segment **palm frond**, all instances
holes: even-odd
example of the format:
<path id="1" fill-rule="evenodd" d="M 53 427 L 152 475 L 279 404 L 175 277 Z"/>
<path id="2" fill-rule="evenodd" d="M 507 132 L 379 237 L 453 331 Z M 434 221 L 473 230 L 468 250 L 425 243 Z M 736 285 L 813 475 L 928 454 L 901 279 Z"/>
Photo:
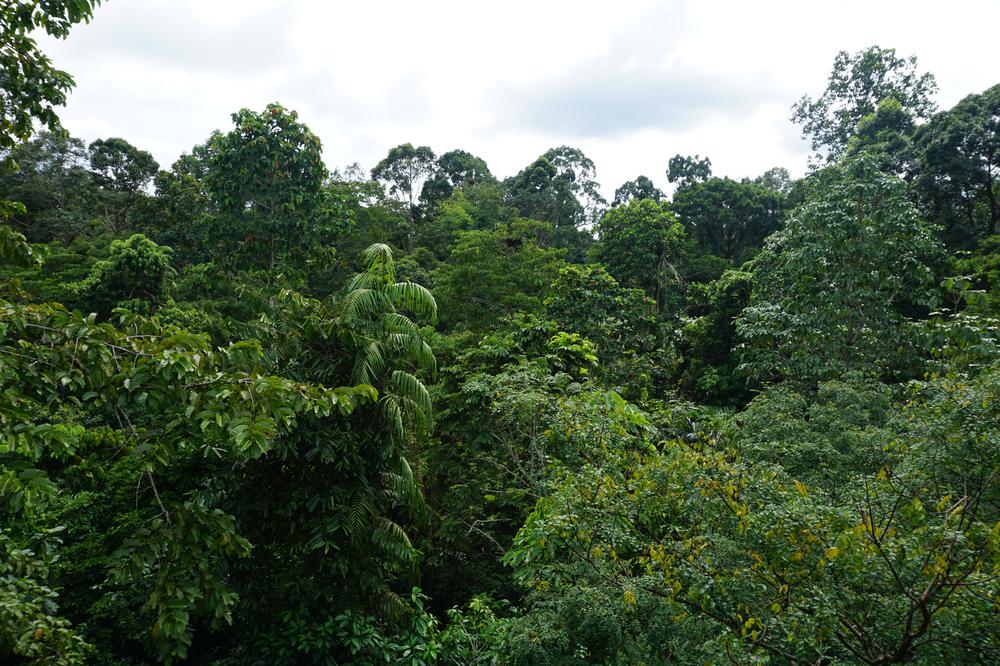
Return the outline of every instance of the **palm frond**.
<path id="1" fill-rule="evenodd" d="M 383 243 L 375 243 L 366 248 L 362 253 L 362 258 L 364 262 L 368 273 L 377 275 L 391 282 L 394 278 L 394 266 L 391 248 L 387 245 Z"/>
<path id="2" fill-rule="evenodd" d="M 418 366 L 431 373 L 432 377 L 436 375 L 437 369 L 436 358 L 431 347 L 428 343 L 418 336 L 413 336 L 410 341 L 410 345 L 408 351 L 410 357 Z"/>
<path id="3" fill-rule="evenodd" d="M 411 335 L 419 335 L 419 328 L 411 319 L 400 313 L 396 312 L 389 312 L 383 315 L 383 325 L 387 331 Z"/>
<path id="4" fill-rule="evenodd" d="M 384 395 L 380 401 L 385 419 L 390 430 L 390 436 L 394 442 L 402 442 L 404 434 L 403 413 L 399 401 L 396 396 L 388 395 Z"/>
<path id="5" fill-rule="evenodd" d="M 432 322 L 436 322 L 437 309 L 436 302 L 432 294 L 425 286 L 412 282 L 399 282 L 389 285 L 388 291 L 394 302 L 402 304 L 406 308 L 418 315 L 428 317 Z"/>
<path id="6" fill-rule="evenodd" d="M 388 518 L 380 517 L 375 522 L 375 526 L 372 532 L 372 543 L 384 554 L 391 558 L 391 563 L 400 566 L 411 568 L 416 560 L 416 552 L 408 536 L 402 527 Z"/>
<path id="7" fill-rule="evenodd" d="M 430 395 L 423 383 L 416 376 L 401 370 L 394 370 L 391 374 L 391 385 L 399 395 L 415 404 L 428 425 L 431 423 L 433 411 Z"/>
<path id="8" fill-rule="evenodd" d="M 374 499 L 370 488 L 367 487 L 353 495 L 347 517 L 346 528 L 351 541 L 357 543 L 369 531 L 372 517 L 376 514 Z"/>
<path id="9" fill-rule="evenodd" d="M 386 336 L 386 348 L 394 353 L 403 355 L 421 368 L 435 375 L 437 370 L 436 359 L 430 346 L 417 334 L 391 333 Z"/>
<path id="10" fill-rule="evenodd" d="M 354 275 L 346 284 L 345 293 L 359 289 L 378 289 L 380 285 L 376 276 L 366 272 L 362 272 Z"/>
<path id="11" fill-rule="evenodd" d="M 406 617 L 408 613 L 408 605 L 400 596 L 387 587 L 380 587 L 374 594 L 374 607 L 377 613 L 383 618 L 394 621 L 399 621 Z"/>
<path id="12" fill-rule="evenodd" d="M 372 340 L 362 346 L 358 350 L 352 375 L 352 384 L 375 384 L 386 368 L 387 358 L 386 350 L 383 344 L 377 340 Z"/>
<path id="13" fill-rule="evenodd" d="M 341 321 L 345 323 L 351 323 L 371 317 L 376 313 L 392 306 L 385 294 L 380 290 L 368 287 L 359 287 L 348 291 L 343 300 L 341 308 Z"/>
<path id="14" fill-rule="evenodd" d="M 413 517 L 422 522 L 427 518 L 427 508 L 423 494 L 412 468 L 408 457 L 400 455 L 398 459 L 398 471 L 388 474 L 397 484 L 393 491 L 400 494 L 400 498 L 404 500 Z"/>

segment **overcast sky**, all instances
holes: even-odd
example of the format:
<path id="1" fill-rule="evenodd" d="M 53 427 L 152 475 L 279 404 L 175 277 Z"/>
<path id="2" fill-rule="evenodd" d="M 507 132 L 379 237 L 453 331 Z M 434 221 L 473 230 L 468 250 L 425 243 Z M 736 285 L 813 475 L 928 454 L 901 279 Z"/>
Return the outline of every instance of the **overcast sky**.
<path id="1" fill-rule="evenodd" d="M 788 1 L 625 0 L 603 1 L 506 0 L 488 4 L 480 1 L 190 0 L 109 0 L 96 11 L 93 23 L 76 27 L 66 42 L 39 39 L 57 66 L 70 72 L 78 84 L 61 116 L 67 129 L 85 140 L 118 135 L 147 150 L 165 167 L 217 128 L 229 130 L 231 113 L 245 106 L 259 111 L 272 100 L 294 109 L 323 142 L 326 162 L 332 169 L 356 162 L 369 169 L 395 144 L 429 145 L 438 153 L 460 147 L 484 158 L 498 177 L 512 175 L 550 147 L 566 144 L 580 148 L 594 160 L 606 195 L 624 181 L 644 173 L 666 190 L 665 168 L 669 157 L 677 153 L 709 155 L 716 175 L 755 176 L 773 166 L 784 166 L 797 176 L 805 170 L 808 147 L 789 120 L 789 107 L 803 94 L 820 95 L 838 50 L 856 51 L 874 44 L 919 56 L 921 69 L 937 75 L 941 108 L 1000 81 L 996 34 L 1000 21 L 1000 0 L 935 2 L 866 0 Z"/>

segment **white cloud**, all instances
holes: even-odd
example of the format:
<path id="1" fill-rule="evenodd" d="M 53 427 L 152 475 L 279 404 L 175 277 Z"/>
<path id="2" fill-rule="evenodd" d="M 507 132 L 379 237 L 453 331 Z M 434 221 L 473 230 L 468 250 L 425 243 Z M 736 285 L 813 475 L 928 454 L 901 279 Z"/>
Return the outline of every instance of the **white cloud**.
<path id="1" fill-rule="evenodd" d="M 331 168 L 357 161 L 370 168 L 394 145 L 407 141 L 431 146 L 438 152 L 460 147 L 483 157 L 499 176 L 511 175 L 553 145 L 579 146 L 596 162 L 605 193 L 643 172 L 664 188 L 666 161 L 675 153 L 710 155 L 717 174 L 752 177 L 777 164 L 801 174 L 809 151 L 788 119 L 790 106 L 802 93 L 820 94 L 836 52 L 877 44 L 920 57 L 920 67 L 937 75 L 942 108 L 998 82 L 993 32 L 1000 23 L 1000 3 L 990 0 L 949 3 L 845 0 L 837 3 L 670 0 L 596 1 L 511 0 L 491 4 L 454 0 L 418 3 L 386 0 L 353 3 L 301 0 L 111 0 L 97 10 L 92 24 L 77 27 L 67 41 L 41 40 L 57 65 L 73 73 L 78 85 L 61 116 L 71 132 L 87 140 L 118 135 L 152 152 L 164 166 L 217 129 L 227 129 L 232 111 L 278 101 L 294 109 L 322 139 Z"/>

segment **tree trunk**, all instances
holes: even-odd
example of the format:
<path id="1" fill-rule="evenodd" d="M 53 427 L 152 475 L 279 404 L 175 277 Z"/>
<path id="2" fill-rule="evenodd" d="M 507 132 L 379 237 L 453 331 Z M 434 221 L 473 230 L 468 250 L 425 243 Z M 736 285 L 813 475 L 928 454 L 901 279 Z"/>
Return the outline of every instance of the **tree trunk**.
<path id="1" fill-rule="evenodd" d="M 1000 219 L 1000 204 L 998 206 L 997 195 L 994 189 L 994 183 L 991 177 L 987 175 L 986 191 L 990 206 L 990 216 L 988 224 L 987 235 L 992 237 L 996 232 L 997 224 Z"/>

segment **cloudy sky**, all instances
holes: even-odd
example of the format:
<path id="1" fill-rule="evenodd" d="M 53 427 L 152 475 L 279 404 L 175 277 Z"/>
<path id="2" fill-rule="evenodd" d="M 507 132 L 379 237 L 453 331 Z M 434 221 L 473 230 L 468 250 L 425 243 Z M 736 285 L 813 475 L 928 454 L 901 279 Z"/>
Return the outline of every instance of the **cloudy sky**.
<path id="1" fill-rule="evenodd" d="M 606 193 L 642 172 L 666 189 L 666 162 L 674 153 L 709 155 L 717 175 L 754 176 L 775 165 L 802 174 L 809 149 L 789 120 L 789 108 L 803 93 L 821 94 L 835 54 L 876 44 L 919 56 L 921 68 L 937 75 L 942 108 L 1000 81 L 996 41 L 1000 4 L 997 0 L 939 2 L 867 0 L 788 1 L 628 0 L 433 1 L 239 0 L 106 0 L 90 25 L 78 26 L 66 41 L 39 39 L 57 66 L 73 74 L 78 84 L 61 116 L 67 129 L 86 140 L 118 135 L 149 151 L 165 166 L 216 129 L 230 128 L 229 114 L 243 106 L 259 110 L 273 100 L 295 109 L 323 142 L 326 161 L 332 169 L 356 162 L 369 169 L 394 145 L 406 142 L 429 145 L 438 153 L 458 147 L 482 156 L 499 177 L 513 174 L 551 146 L 577 146 L 595 161 Z"/>

